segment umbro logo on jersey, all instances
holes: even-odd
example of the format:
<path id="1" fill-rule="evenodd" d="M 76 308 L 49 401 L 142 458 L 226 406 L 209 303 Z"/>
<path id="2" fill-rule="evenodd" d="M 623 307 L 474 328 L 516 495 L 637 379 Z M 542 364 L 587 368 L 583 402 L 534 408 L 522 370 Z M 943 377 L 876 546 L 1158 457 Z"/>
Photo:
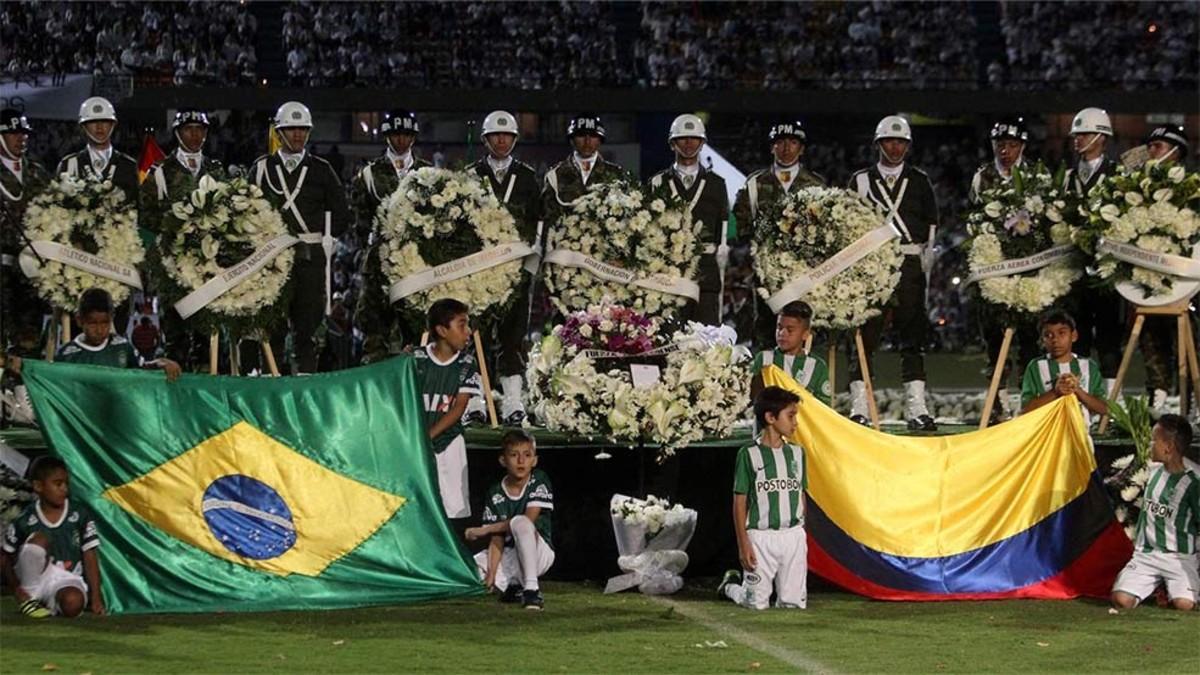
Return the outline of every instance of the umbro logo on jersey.
<path id="1" fill-rule="evenodd" d="M 539 484 L 533 491 L 530 495 L 531 499 L 533 497 L 550 498 L 551 496 L 550 492 L 545 484 Z"/>
<path id="2" fill-rule="evenodd" d="M 1146 507 L 1150 514 L 1157 517 L 1170 518 L 1174 517 L 1175 509 L 1169 506 L 1155 502 L 1148 502 Z"/>
<path id="3" fill-rule="evenodd" d="M 78 512 L 72 512 L 68 518 L 68 522 L 73 523 L 78 522 L 79 518 Z"/>
<path id="4" fill-rule="evenodd" d="M 504 501 L 504 497 L 498 493 L 492 496 L 492 502 L 495 504 L 500 504 Z"/>

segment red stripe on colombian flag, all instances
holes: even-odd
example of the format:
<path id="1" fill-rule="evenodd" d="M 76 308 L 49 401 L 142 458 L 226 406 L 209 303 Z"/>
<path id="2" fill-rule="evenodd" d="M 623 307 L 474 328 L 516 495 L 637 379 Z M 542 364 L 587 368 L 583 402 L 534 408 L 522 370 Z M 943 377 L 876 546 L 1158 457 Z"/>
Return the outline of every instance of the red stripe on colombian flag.
<path id="1" fill-rule="evenodd" d="M 156 162 L 165 157 L 165 154 L 156 141 L 152 131 L 148 131 L 145 136 L 138 164 L 138 170 L 139 182 L 143 182 L 148 174 L 149 170 Z"/>

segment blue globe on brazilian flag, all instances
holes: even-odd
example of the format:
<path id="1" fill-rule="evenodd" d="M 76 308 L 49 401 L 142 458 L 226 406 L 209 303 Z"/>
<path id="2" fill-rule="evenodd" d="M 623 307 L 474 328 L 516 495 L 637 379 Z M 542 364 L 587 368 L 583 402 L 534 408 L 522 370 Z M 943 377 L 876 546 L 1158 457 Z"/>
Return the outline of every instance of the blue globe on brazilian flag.
<path id="1" fill-rule="evenodd" d="M 245 378 L 184 376 L 171 384 L 161 374 L 27 361 L 24 374 L 48 443 L 70 466 L 72 498 L 85 500 L 96 514 L 102 540 L 101 565 L 106 605 L 116 613 L 307 609 L 403 603 L 482 592 L 473 564 L 444 519 L 423 427 L 411 358 L 399 357 L 375 366 L 303 378 Z"/>

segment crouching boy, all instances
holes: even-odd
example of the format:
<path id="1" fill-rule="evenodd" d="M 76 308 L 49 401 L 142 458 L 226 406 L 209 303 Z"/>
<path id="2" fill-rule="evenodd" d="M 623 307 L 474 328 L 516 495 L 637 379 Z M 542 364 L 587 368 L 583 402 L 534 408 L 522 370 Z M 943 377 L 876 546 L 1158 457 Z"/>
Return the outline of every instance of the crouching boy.
<path id="1" fill-rule="evenodd" d="M 538 581 L 553 563 L 555 556 L 551 543 L 551 513 L 553 509 L 553 490 L 545 473 L 535 468 L 538 460 L 534 438 L 523 431 L 513 429 L 503 436 L 499 461 L 506 471 L 505 476 L 488 490 L 483 509 L 482 526 L 467 529 L 465 535 L 469 542 L 490 537 L 488 548 L 474 556 L 486 587 L 500 591 L 502 603 L 521 601 L 526 609 L 541 610 L 545 606 Z"/>
<path id="2" fill-rule="evenodd" d="M 773 591 L 777 607 L 806 608 L 807 546 L 804 525 L 806 477 L 807 473 L 803 448 L 785 441 L 796 429 L 796 416 L 799 399 L 794 393 L 775 386 L 764 388 L 755 400 L 754 409 L 758 428 L 763 430 L 754 444 L 741 448 L 736 458 L 733 494 L 733 519 L 742 571 L 731 570 L 726 573 L 717 592 L 746 608 L 767 609 Z"/>

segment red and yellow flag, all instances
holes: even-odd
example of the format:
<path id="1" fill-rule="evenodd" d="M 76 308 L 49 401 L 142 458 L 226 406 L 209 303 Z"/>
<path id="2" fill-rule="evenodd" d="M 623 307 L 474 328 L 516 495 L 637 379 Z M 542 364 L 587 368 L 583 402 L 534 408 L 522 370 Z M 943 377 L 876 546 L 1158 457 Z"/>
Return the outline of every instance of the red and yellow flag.
<path id="1" fill-rule="evenodd" d="M 145 180 L 151 167 L 159 160 L 164 158 L 165 154 L 156 142 L 155 137 L 152 131 L 147 131 L 141 152 L 138 164 L 138 169 L 139 183 Z"/>

